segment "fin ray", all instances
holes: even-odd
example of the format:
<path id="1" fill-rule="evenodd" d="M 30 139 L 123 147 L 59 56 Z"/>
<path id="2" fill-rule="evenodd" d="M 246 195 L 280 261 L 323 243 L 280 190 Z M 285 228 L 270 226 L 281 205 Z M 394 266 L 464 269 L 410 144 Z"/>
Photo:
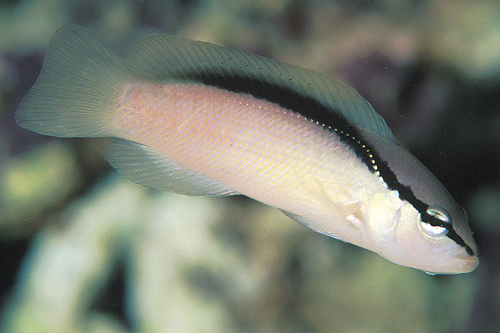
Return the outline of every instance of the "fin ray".
<path id="1" fill-rule="evenodd" d="M 42 134 L 60 137 L 87 137 L 110 136 L 113 132 L 108 117 L 115 104 L 121 85 L 128 76 L 128 70 L 121 61 L 107 47 L 85 28 L 72 24 L 67 24 L 58 29 L 51 39 L 46 53 L 42 70 L 36 82 L 21 102 L 16 113 L 16 120 L 19 126 Z"/>
<path id="2" fill-rule="evenodd" d="M 253 54 L 240 50 L 224 48 L 210 43 L 193 41 L 169 35 L 152 35 L 139 40 L 129 55 L 127 63 L 132 72 L 136 75 L 145 79 L 161 83 L 176 80 L 189 79 L 192 73 L 199 75 L 216 75 L 220 77 L 239 76 L 252 79 L 260 84 L 276 85 L 287 89 L 294 93 L 316 100 L 330 111 L 340 114 L 353 124 L 387 137 L 393 138 L 392 132 L 383 119 L 373 108 L 370 104 L 353 89 L 340 81 L 312 71 Z"/>
<path id="3" fill-rule="evenodd" d="M 180 166 L 155 150 L 151 148 L 137 143 L 122 139 L 113 139 L 108 145 L 104 152 L 105 159 L 121 174 L 131 181 L 147 187 L 193 196 L 208 195 L 213 195 L 226 196 L 240 194 L 221 183 Z"/>

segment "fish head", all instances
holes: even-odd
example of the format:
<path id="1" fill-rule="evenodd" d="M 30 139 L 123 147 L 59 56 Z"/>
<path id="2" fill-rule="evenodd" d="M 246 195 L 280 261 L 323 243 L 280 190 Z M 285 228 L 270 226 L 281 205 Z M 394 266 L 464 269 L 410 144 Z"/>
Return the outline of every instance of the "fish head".
<path id="1" fill-rule="evenodd" d="M 468 224 L 467 214 L 455 201 L 438 179 L 406 149 L 393 138 L 383 137 L 368 131 L 363 131 L 363 135 L 384 163 L 385 171 L 393 174 L 394 183 L 390 183 L 385 180 L 386 188 L 378 193 L 380 197 L 371 196 L 368 206 L 368 217 L 369 229 L 375 232 L 371 236 L 374 241 L 373 250 L 391 262 L 421 270 L 430 274 L 459 274 L 473 271 L 478 266 L 477 248 Z M 385 208 L 386 214 L 380 214 Z"/>
<path id="2" fill-rule="evenodd" d="M 378 244 L 376 252 L 386 259 L 397 264 L 421 270 L 429 274 L 454 274 L 467 273 L 472 271 L 478 266 L 477 249 L 470 230 L 462 227 L 467 225 L 467 215 L 458 205 L 452 209 L 436 206 L 430 206 L 424 214 L 419 213 L 409 203 L 403 203 L 395 216 L 396 220 L 391 229 L 381 237 L 378 237 Z M 460 239 L 466 238 L 465 245 L 456 240 L 455 234 L 461 234 Z"/>

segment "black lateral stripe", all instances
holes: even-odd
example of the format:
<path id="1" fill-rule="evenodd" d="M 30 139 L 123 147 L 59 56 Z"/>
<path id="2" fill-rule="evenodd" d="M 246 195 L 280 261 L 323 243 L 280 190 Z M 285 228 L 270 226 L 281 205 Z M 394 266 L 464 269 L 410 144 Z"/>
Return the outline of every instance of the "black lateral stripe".
<path id="1" fill-rule="evenodd" d="M 257 98 L 266 100 L 298 113 L 306 118 L 322 124 L 331 131 L 335 132 L 342 142 L 346 143 L 367 166 L 370 171 L 381 176 L 389 189 L 398 191 L 400 198 L 412 204 L 420 213 L 424 213 L 429 206 L 416 198 L 409 186 L 404 186 L 398 181 L 396 176 L 385 161 L 382 161 L 370 144 L 364 141 L 356 128 L 352 125 L 338 112 L 331 110 L 316 99 L 281 85 L 271 84 L 258 78 L 229 73 L 206 73 L 183 73 L 178 75 L 181 80 L 187 80 L 205 84 L 233 92 L 249 94 Z"/>
<path id="2" fill-rule="evenodd" d="M 279 105 L 284 108 L 297 113 L 308 119 L 323 125 L 327 129 L 336 133 L 340 139 L 353 149 L 357 156 L 366 164 L 370 171 L 374 173 L 380 170 L 380 175 L 386 180 L 387 186 L 392 189 L 397 189 L 397 181 L 396 177 L 389 168 L 386 163 L 382 163 L 380 159 L 368 143 L 364 141 L 356 128 L 347 121 L 340 113 L 330 109 L 311 96 L 306 95 L 285 86 L 269 83 L 257 77 L 251 77 L 247 75 L 241 75 L 233 73 L 221 73 L 223 72 L 212 73 L 208 72 L 202 73 L 179 73 L 176 77 L 180 79 L 204 84 L 237 93 L 244 93 L 249 94 L 256 98 L 265 100 Z M 388 170 L 387 177 L 383 176 Z M 406 196 L 411 199 L 411 195 Z"/>
<path id="3" fill-rule="evenodd" d="M 346 143 L 365 164 L 372 173 L 377 173 L 384 181 L 389 189 L 398 191 L 399 197 L 408 202 L 421 214 L 422 221 L 430 223 L 427 217 L 433 218 L 426 212 L 429 206 L 416 197 L 409 186 L 402 185 L 386 162 L 381 159 L 371 145 L 364 141 L 356 128 L 347 121 L 340 113 L 330 109 L 312 97 L 294 90 L 288 87 L 267 82 L 258 77 L 252 77 L 247 74 L 216 72 L 183 72 L 175 75 L 179 80 L 200 83 L 237 93 L 244 93 L 249 94 L 259 99 L 263 99 L 279 105 L 284 108 L 300 114 L 306 118 L 324 125 L 327 129 L 336 133 L 342 142 Z M 446 227 L 448 231 L 447 236 L 461 246 L 466 248 L 467 253 L 472 256 L 474 252 L 453 229 L 450 223 Z"/>

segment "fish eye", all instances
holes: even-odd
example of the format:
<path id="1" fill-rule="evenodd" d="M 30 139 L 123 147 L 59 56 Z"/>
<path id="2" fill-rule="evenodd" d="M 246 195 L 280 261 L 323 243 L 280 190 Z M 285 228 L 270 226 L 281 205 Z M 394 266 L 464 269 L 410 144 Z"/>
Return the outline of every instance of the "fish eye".
<path id="1" fill-rule="evenodd" d="M 447 225 L 451 223 L 451 215 L 444 208 L 432 206 L 427 209 L 426 213 L 436 221 L 432 224 L 432 221 L 421 221 L 421 225 L 424 232 L 430 236 L 435 237 L 439 237 L 445 235 L 448 231 Z M 438 224 L 436 222 L 443 222 Z"/>
<path id="2" fill-rule="evenodd" d="M 446 209 L 439 207 L 434 206 L 430 206 L 427 210 L 426 212 L 430 215 L 443 222 L 447 224 L 451 223 L 451 215 Z"/>
<path id="3" fill-rule="evenodd" d="M 422 222 L 421 225 L 424 232 L 430 236 L 435 237 L 439 237 L 445 235 L 448 231 L 448 229 L 444 227 L 438 226 L 434 226 L 426 222 Z"/>

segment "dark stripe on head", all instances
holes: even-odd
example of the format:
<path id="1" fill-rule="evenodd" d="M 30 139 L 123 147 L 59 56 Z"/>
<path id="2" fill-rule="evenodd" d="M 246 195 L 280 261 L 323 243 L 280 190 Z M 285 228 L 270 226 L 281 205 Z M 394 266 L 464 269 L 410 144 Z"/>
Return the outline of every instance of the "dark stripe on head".
<path id="1" fill-rule="evenodd" d="M 464 240 L 459 236 L 453 228 L 451 223 L 441 220 L 430 214 L 426 211 L 427 212 L 421 213 L 421 217 L 422 221 L 428 223 L 433 226 L 442 227 L 448 229 L 447 237 L 451 239 L 456 242 L 459 246 L 465 247 L 466 252 L 471 256 L 475 255 L 474 252 L 470 246 L 466 244 Z"/>
<path id="2" fill-rule="evenodd" d="M 249 94 L 259 99 L 263 99 L 300 114 L 306 118 L 321 124 L 329 130 L 336 133 L 342 142 L 346 143 L 365 164 L 372 173 L 377 173 L 384 181 L 389 189 L 398 191 L 400 199 L 409 202 L 421 215 L 422 221 L 433 225 L 444 223 L 427 213 L 428 205 L 416 198 L 410 187 L 401 184 L 386 162 L 381 159 L 376 152 L 361 136 L 357 129 L 340 113 L 330 109 L 314 98 L 296 91 L 283 85 L 272 84 L 257 77 L 252 77 L 247 74 L 243 75 L 236 73 L 224 73 L 220 71 L 216 72 L 178 73 L 177 78 L 183 80 L 204 84 L 237 93 L 244 93 Z M 448 229 L 447 236 L 465 249 L 470 256 L 474 255 L 473 251 L 453 229 L 451 224 L 447 223 L 444 227 Z"/>

